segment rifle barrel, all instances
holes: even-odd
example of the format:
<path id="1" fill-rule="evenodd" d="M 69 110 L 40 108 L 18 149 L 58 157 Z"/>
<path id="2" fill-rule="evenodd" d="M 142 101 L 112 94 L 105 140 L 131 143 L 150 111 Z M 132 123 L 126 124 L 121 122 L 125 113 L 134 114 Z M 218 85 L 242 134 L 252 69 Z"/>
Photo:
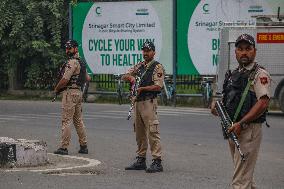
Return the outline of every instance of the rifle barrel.
<path id="1" fill-rule="evenodd" d="M 234 132 L 229 133 L 228 130 L 231 127 L 232 123 L 231 119 L 228 114 L 222 102 L 218 101 L 217 102 L 215 107 L 221 120 L 221 124 L 224 131 L 227 136 L 228 137 L 233 141 L 242 159 L 242 161 L 245 161 L 245 157 L 240 148 L 240 145 L 238 140 L 237 137 Z"/>

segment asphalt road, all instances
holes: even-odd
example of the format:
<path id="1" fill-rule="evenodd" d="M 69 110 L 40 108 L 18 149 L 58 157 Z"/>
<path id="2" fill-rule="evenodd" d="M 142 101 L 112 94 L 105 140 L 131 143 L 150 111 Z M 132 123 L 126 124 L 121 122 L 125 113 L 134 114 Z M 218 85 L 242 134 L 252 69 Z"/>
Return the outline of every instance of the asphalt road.
<path id="1" fill-rule="evenodd" d="M 230 188 L 230 184 L 233 167 L 227 142 L 223 140 L 218 118 L 214 117 L 205 109 L 163 107 L 159 108 L 163 154 L 164 173 L 147 174 L 143 171 L 125 171 L 124 167 L 132 163 L 135 157 L 136 144 L 131 121 L 126 120 L 129 106 L 125 105 L 103 104 L 84 104 L 84 119 L 87 131 L 89 155 L 82 155 L 77 153 L 79 146 L 74 127 L 72 129 L 72 142 L 69 149 L 69 155 L 99 160 L 101 164 L 94 167 L 53 172 L 32 172 L 26 170 L 14 172 L 0 169 L 0 189 L 14 189 L 18 188 L 35 189 L 53 189 L 66 188 L 70 189 L 105 188 L 125 189 L 140 188 L 173 188 L 177 189 L 181 188 L 200 189 Z M 58 147 L 60 138 L 60 116 L 61 106 L 60 102 L 36 101 L 0 101 L 0 137 L 6 137 L 45 140 L 48 146 L 48 152 L 52 153 Z M 255 172 L 255 179 L 259 187 L 263 189 L 279 189 L 284 188 L 284 114 L 277 113 L 268 115 L 268 122 L 272 128 L 263 127 L 263 138 L 260 153 Z M 148 166 L 151 162 L 150 152 L 147 159 Z"/>

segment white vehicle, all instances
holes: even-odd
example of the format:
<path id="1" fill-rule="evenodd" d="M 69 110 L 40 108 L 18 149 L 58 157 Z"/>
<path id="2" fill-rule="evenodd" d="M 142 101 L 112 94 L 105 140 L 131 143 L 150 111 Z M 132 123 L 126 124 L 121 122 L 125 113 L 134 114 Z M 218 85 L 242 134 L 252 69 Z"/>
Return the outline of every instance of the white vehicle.
<path id="1" fill-rule="evenodd" d="M 231 27 L 223 28 L 220 33 L 220 41 L 219 62 L 217 72 L 217 93 L 222 92 L 222 83 L 223 83 L 225 74 L 228 69 L 232 70 L 236 68 L 238 64 L 236 60 L 234 52 L 235 48 L 234 44 L 237 37 L 243 33 L 247 33 L 255 37 L 257 52 L 256 59 L 257 63 L 265 68 L 270 74 L 272 79 L 271 88 L 271 92 L 272 98 L 275 98 L 279 103 L 280 108 L 284 113 L 284 24 L 278 16 L 278 22 L 272 22 L 271 19 L 274 16 L 261 16 L 257 17 L 257 21 L 261 20 L 265 22 L 257 22 L 257 26 L 253 27 Z M 269 22 L 266 22 L 268 18 Z"/>

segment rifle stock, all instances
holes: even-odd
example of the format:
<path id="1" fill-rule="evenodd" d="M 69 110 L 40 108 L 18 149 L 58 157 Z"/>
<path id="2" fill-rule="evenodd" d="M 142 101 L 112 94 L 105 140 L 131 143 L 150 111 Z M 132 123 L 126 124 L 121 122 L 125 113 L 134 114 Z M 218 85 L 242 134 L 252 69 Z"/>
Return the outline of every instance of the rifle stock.
<path id="1" fill-rule="evenodd" d="M 217 101 L 216 104 L 215 108 L 218 113 L 219 116 L 221 120 L 221 125 L 225 135 L 233 141 L 237 149 L 238 150 L 241 157 L 242 161 L 245 161 L 245 159 L 244 155 L 241 150 L 240 147 L 239 141 L 238 141 L 237 137 L 234 132 L 229 133 L 228 130 L 232 125 L 233 123 L 226 110 L 224 106 L 221 101 Z"/>
<path id="2" fill-rule="evenodd" d="M 59 93 L 55 93 L 53 98 L 52 101 L 52 102 L 56 102 L 54 101 L 56 100 L 58 95 L 59 95 Z"/>
<path id="3" fill-rule="evenodd" d="M 85 103 L 87 100 L 87 96 L 89 85 L 89 81 L 86 81 L 83 86 L 82 91 L 82 96 Z"/>
<path id="4" fill-rule="evenodd" d="M 57 92 L 55 93 L 53 98 L 52 101 L 53 103 L 55 101 L 60 94 L 60 93 L 66 89 L 66 87 L 63 88 L 62 88 Z"/>

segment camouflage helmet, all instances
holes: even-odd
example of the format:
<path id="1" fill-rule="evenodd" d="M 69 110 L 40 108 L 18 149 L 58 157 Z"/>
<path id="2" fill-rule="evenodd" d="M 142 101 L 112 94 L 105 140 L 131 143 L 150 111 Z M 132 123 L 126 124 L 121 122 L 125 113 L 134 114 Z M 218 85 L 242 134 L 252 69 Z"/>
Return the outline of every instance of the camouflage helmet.
<path id="1" fill-rule="evenodd" d="M 245 33 L 246 34 L 242 34 L 236 39 L 235 46 L 236 48 L 240 43 L 241 42 L 245 42 L 249 43 L 249 44 L 254 46 L 255 48 L 255 42 L 254 38 L 250 35 Z"/>
<path id="2" fill-rule="evenodd" d="M 147 49 L 155 51 L 155 46 L 153 42 L 147 40 L 147 41 L 144 42 L 141 49 L 143 49 L 141 50 Z"/>
<path id="3" fill-rule="evenodd" d="M 65 47 L 66 49 L 78 47 L 78 43 L 74 40 L 69 40 L 65 43 Z"/>

